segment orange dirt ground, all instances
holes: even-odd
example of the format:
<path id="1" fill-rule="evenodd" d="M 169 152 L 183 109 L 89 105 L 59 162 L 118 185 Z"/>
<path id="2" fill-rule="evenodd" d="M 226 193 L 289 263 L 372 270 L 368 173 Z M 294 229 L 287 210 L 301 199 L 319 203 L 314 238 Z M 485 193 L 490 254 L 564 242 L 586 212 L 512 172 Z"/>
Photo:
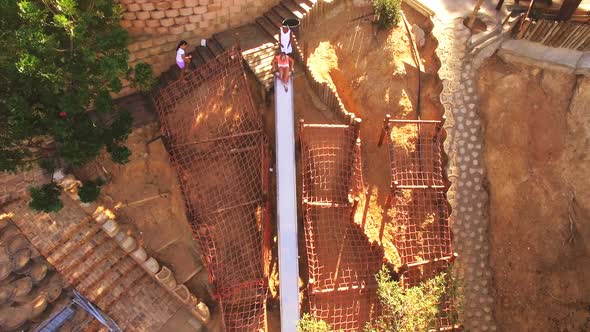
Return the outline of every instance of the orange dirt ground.
<path id="1" fill-rule="evenodd" d="M 493 57 L 481 68 L 479 80 L 482 114 L 485 124 L 485 158 L 489 181 L 491 226 L 490 227 L 491 261 L 495 282 L 495 315 L 501 331 L 590 331 L 590 250 L 588 244 L 590 237 L 590 186 L 588 180 L 590 165 L 588 158 L 590 117 L 587 111 L 590 100 L 590 79 L 540 68 L 505 63 Z"/>
<path id="2" fill-rule="evenodd" d="M 99 176 L 108 180 L 102 188 L 99 202 L 108 207 L 122 206 L 115 213 L 124 226 L 131 229 L 146 249 L 148 253 L 172 269 L 178 282 L 184 282 L 191 291 L 209 304 L 213 304 L 207 291 L 208 278 L 200 257 L 200 253 L 192 237 L 192 233 L 185 215 L 185 207 L 176 172 L 169 163 L 168 154 L 160 139 L 148 144 L 146 143 L 161 134 L 156 124 L 151 124 L 133 130 L 125 144 L 132 150 L 130 162 L 124 165 L 114 164 L 106 152 L 94 161 L 82 169 L 75 170 L 75 174 L 82 180 L 93 179 Z M 214 311 L 211 326 L 218 320 Z"/>
<path id="3" fill-rule="evenodd" d="M 371 239 L 384 246 L 386 258 L 393 263 L 399 262 L 393 241 L 393 228 L 390 217 L 382 212 L 389 190 L 391 178 L 390 171 L 390 164 L 387 147 L 376 147 L 386 114 L 390 114 L 393 119 L 416 119 L 418 99 L 418 71 L 412 53 L 407 31 L 403 23 L 391 30 L 379 31 L 374 35 L 374 27 L 369 21 L 361 19 L 351 20 L 361 11 L 357 13 L 335 13 L 322 21 L 321 26 L 329 29 L 311 27 L 301 38 L 308 48 L 308 61 L 315 76 L 335 86 L 348 111 L 352 112 L 362 119 L 361 134 L 363 157 L 364 179 L 368 192 L 367 196 L 361 198 L 357 220 L 360 224 L 365 225 L 365 231 Z M 440 119 L 444 110 L 438 100 L 442 86 L 436 74 L 440 65 L 439 61 L 434 52 L 437 45 L 435 40 L 429 36 L 430 26 L 425 18 L 408 7 L 404 5 L 403 10 L 410 24 L 417 24 L 427 32 L 426 43 L 419 51 L 422 69 L 421 78 L 421 102 L 420 113 L 422 119 Z M 302 113 L 307 123 L 312 123 L 313 111 Z M 403 133 L 398 131 L 393 133 L 396 137 Z M 412 137 L 402 137 L 404 141 Z"/>
<path id="4" fill-rule="evenodd" d="M 170 164 L 168 155 L 160 139 L 148 144 L 147 142 L 160 134 L 159 129 L 154 123 L 134 130 L 126 143 L 132 151 L 130 162 L 124 165 L 114 164 L 107 153 L 103 153 L 100 157 L 83 169 L 75 171 L 81 179 L 93 179 L 99 176 L 107 179 L 107 184 L 102 188 L 100 201 L 108 207 L 123 205 L 116 212 L 117 218 L 129 227 L 133 228 L 150 254 L 171 266 L 179 283 L 188 281 L 188 285 L 194 292 L 202 285 L 201 281 L 206 281 L 206 274 L 195 275 L 198 271 L 203 271 L 200 256 L 185 215 L 185 208 L 176 173 Z"/>

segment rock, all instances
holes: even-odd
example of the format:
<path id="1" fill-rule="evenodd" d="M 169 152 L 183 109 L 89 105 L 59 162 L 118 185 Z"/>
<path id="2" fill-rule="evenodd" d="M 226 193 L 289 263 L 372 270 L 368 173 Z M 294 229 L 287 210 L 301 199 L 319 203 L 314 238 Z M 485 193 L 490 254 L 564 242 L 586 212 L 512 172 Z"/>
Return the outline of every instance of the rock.
<path id="1" fill-rule="evenodd" d="M 425 45 L 425 34 L 424 30 L 417 25 L 418 24 L 413 24 L 412 27 L 412 31 L 415 37 L 417 46 L 421 48 L 422 47 Z"/>

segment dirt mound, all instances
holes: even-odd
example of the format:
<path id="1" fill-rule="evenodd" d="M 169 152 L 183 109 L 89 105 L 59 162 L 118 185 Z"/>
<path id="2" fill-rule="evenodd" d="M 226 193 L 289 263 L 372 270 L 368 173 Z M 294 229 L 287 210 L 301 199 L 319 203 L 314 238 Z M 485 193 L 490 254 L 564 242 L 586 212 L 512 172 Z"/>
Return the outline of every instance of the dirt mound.
<path id="1" fill-rule="evenodd" d="M 590 250 L 586 243 L 590 236 L 590 226 L 586 221 L 590 216 L 590 187 L 586 179 L 590 171 L 590 163 L 588 159 L 590 118 L 586 108 L 590 100 L 590 79 L 531 67 L 507 64 L 493 58 L 481 68 L 479 80 L 482 114 L 485 124 L 485 158 L 489 181 L 491 226 L 490 230 L 491 258 L 496 290 L 496 317 L 503 331 L 590 331 L 590 315 L 588 299 L 590 295 Z"/>

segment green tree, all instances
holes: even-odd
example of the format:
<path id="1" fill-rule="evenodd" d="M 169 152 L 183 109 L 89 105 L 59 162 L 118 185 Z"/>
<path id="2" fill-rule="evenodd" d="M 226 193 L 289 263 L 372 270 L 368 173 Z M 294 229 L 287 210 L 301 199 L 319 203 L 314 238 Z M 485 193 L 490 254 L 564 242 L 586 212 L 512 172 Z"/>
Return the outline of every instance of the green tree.
<path id="1" fill-rule="evenodd" d="M 382 307 L 382 315 L 372 324 L 368 324 L 364 331 L 369 332 L 391 331 L 389 332 L 420 332 L 427 331 L 434 325 L 439 309 L 440 299 L 446 290 L 445 273 L 428 280 L 418 286 L 403 289 L 399 282 L 391 279 L 388 269 L 384 266 L 381 271 L 377 274 L 378 290 L 378 294 Z"/>
<path id="2" fill-rule="evenodd" d="M 108 147 L 107 145 L 107 150 L 111 155 L 112 161 L 119 164 L 124 164 L 128 162 L 131 154 L 131 150 L 127 147 L 125 146 L 113 145 L 109 145 Z"/>
<path id="3" fill-rule="evenodd" d="M 121 91 L 123 78 L 130 80 L 133 86 L 141 90 L 149 90 L 153 82 L 151 67 L 139 63 L 135 69 L 128 67 L 128 34 L 119 24 L 122 10 L 115 0 L 0 0 L 0 101 L 0 171 L 14 171 L 42 157 L 58 157 L 75 166 L 81 165 L 95 158 L 105 146 L 121 147 L 130 131 L 132 119 L 129 113 L 114 107 L 111 93 Z"/>
<path id="4" fill-rule="evenodd" d="M 83 182 L 82 187 L 79 188 L 78 193 L 81 202 L 85 203 L 89 203 L 95 201 L 98 197 L 100 193 L 101 187 L 104 183 L 99 177 L 96 181 L 87 181 Z"/>
<path id="5" fill-rule="evenodd" d="M 50 183 L 39 187 L 33 187 L 29 189 L 31 196 L 31 200 L 29 203 L 29 207 L 34 210 L 44 212 L 55 212 L 60 211 L 63 205 L 60 199 L 61 189 L 54 183 Z"/>
<path id="6" fill-rule="evenodd" d="M 389 28 L 393 26 L 397 26 L 400 20 L 401 16 L 401 0 L 373 0 L 373 7 L 378 17 L 377 22 L 381 28 Z"/>

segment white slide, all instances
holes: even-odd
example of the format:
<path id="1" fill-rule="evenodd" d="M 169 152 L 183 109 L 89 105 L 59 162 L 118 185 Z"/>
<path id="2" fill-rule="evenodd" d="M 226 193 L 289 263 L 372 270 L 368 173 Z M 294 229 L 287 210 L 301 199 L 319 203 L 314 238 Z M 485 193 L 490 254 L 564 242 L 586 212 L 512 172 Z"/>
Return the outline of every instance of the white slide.
<path id="1" fill-rule="evenodd" d="M 288 85 L 288 91 L 285 91 L 283 82 L 275 76 L 274 82 L 275 86 L 276 159 L 277 207 L 279 259 L 279 269 L 281 332 L 297 332 L 296 324 L 299 318 L 298 251 L 297 218 L 296 175 L 295 146 L 294 102 L 293 91 L 293 79 L 291 78 Z"/>

